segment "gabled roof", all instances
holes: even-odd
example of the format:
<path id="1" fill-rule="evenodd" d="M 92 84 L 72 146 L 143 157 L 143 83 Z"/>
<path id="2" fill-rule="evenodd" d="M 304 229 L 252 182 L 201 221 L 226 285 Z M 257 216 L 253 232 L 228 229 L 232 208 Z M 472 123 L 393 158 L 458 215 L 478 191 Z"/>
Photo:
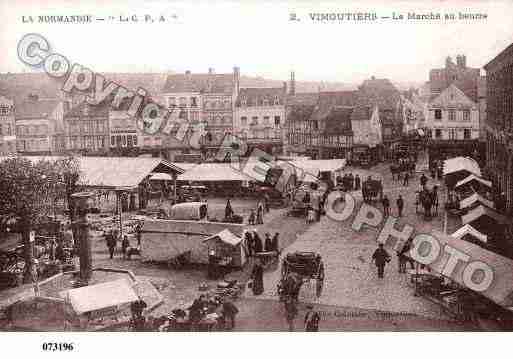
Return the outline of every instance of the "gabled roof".
<path id="1" fill-rule="evenodd" d="M 312 93 L 308 93 L 304 92 L 306 93 L 297 93 L 293 95 L 288 95 L 287 98 L 287 106 L 305 105 L 312 106 L 316 105 L 319 99 L 320 94 L 317 92 Z"/>
<path id="2" fill-rule="evenodd" d="M 353 110 L 351 114 L 351 120 L 354 121 L 366 121 L 371 119 L 373 111 L 373 108 L 370 106 L 358 106 L 353 109 Z"/>
<path id="3" fill-rule="evenodd" d="M 199 74 L 187 73 L 185 74 L 174 74 L 168 75 L 164 86 L 161 92 L 164 93 L 200 92 L 211 93 L 232 93 L 235 85 L 234 80 L 234 74 L 207 74 L 201 73 Z"/>
<path id="4" fill-rule="evenodd" d="M 318 121 L 325 120 L 327 116 L 331 113 L 334 107 L 347 106 L 352 107 L 356 105 L 357 101 L 357 95 L 356 91 L 338 91 L 334 92 L 320 92 L 318 101 L 317 105 L 312 116 L 312 120 L 316 120 Z"/>
<path id="5" fill-rule="evenodd" d="M 494 210 L 489 208 L 482 205 L 478 206 L 463 216 L 462 217 L 462 224 L 468 224 L 482 217 L 487 217 L 493 220 L 498 224 L 504 224 L 508 223 L 507 217 L 499 213 Z"/>
<path id="6" fill-rule="evenodd" d="M 381 109 L 388 109 L 395 110 L 398 102 L 400 99 L 400 91 L 394 86 L 390 80 L 386 79 L 380 79 L 372 78 L 364 81 L 358 90 L 358 105 L 369 105 L 373 106 L 377 105 Z"/>
<path id="7" fill-rule="evenodd" d="M 236 106 L 240 106 L 242 101 L 246 101 L 246 106 L 262 106 L 265 99 L 268 101 L 269 105 L 273 105 L 276 98 L 278 99 L 280 105 L 284 105 L 286 97 L 285 89 L 283 88 L 244 88 L 240 89 L 238 98 L 236 102 Z"/>
<path id="8" fill-rule="evenodd" d="M 470 98 L 465 95 L 465 93 L 453 84 L 452 84 L 444 90 L 437 96 L 431 99 L 429 105 L 435 107 L 441 107 L 443 108 L 452 106 L 475 107 L 476 105 Z"/>
<path id="9" fill-rule="evenodd" d="M 450 235 L 455 238 L 460 239 L 466 235 L 470 235 L 476 238 L 485 243 L 487 243 L 487 235 L 484 234 L 480 232 L 468 224 L 466 224 Z"/>
<path id="10" fill-rule="evenodd" d="M 455 185 L 455 188 L 464 185 L 468 183 L 477 182 L 490 188 L 492 187 L 492 183 L 489 181 L 474 175 L 472 174 L 460 181 Z"/>
<path id="11" fill-rule="evenodd" d="M 255 179 L 233 168 L 230 163 L 201 163 L 178 176 L 178 181 L 188 181 L 211 182 L 238 181 L 251 181 Z"/>
<path id="12" fill-rule="evenodd" d="M 314 111 L 315 107 L 315 105 L 295 105 L 293 106 L 292 106 L 290 111 L 287 116 L 287 122 L 291 123 L 294 122 L 308 121 Z"/>
<path id="13" fill-rule="evenodd" d="M 15 119 L 29 119 L 46 118 L 51 115 L 60 103 L 61 101 L 57 99 L 53 98 L 54 99 L 38 99 L 36 100 L 28 99 L 19 104 L 15 109 Z"/>
<path id="14" fill-rule="evenodd" d="M 490 208 L 495 208 L 495 206 L 493 202 L 483 197 L 477 193 L 475 193 L 470 196 L 460 201 L 460 207 L 461 209 L 470 207 L 471 206 L 477 203 L 482 204 Z"/>
<path id="15" fill-rule="evenodd" d="M 479 166 L 476 161 L 468 157 L 454 157 L 456 158 L 451 158 L 444 161 L 443 166 L 443 174 L 446 175 L 454 173 L 461 171 L 466 171 L 477 176 L 481 176 L 481 172 Z"/>

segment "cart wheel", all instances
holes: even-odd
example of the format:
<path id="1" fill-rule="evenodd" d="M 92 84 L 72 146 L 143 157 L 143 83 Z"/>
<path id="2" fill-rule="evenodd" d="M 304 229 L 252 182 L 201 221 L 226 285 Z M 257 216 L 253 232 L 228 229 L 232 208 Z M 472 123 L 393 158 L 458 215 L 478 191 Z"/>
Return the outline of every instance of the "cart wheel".
<path id="1" fill-rule="evenodd" d="M 317 279 L 316 288 L 316 296 L 319 297 L 321 296 L 324 283 L 325 274 L 324 271 L 324 264 L 321 262 Z"/>

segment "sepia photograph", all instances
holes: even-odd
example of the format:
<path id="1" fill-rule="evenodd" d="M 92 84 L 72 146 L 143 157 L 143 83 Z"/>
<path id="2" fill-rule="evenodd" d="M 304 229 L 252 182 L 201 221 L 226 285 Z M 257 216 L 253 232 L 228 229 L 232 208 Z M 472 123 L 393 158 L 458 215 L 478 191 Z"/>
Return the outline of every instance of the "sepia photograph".
<path id="1" fill-rule="evenodd" d="M 297 332 L 454 332 L 510 332 L 513 328 L 513 16 L 513 1 L 225 1 L 74 1 L 0 0 L 0 342 L 27 332 L 61 333 L 34 340 L 39 352 L 74 352 L 78 343 L 63 338 L 69 333 L 177 332 L 220 332 L 232 339 L 235 332 L 282 332 L 299 339 Z"/>

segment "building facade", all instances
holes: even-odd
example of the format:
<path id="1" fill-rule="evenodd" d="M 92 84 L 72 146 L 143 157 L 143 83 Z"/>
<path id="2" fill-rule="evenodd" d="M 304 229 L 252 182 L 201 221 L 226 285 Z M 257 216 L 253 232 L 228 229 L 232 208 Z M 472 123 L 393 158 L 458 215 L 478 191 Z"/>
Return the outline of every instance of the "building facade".
<path id="1" fill-rule="evenodd" d="M 285 84 L 283 88 L 248 88 L 240 89 L 239 96 L 236 102 L 235 107 L 233 130 L 235 135 L 242 139 L 248 146 L 248 152 L 254 148 L 258 148 L 270 154 L 283 154 L 283 145 L 286 134 L 285 109 L 286 93 L 287 89 Z"/>
<path id="2" fill-rule="evenodd" d="M 184 74 L 174 74 L 168 76 L 161 95 L 164 99 L 169 109 L 174 112 L 173 117 L 180 123 L 188 123 L 191 127 L 186 137 L 191 138 L 194 134 L 194 126 L 199 124 L 203 126 L 204 131 L 201 137 L 199 150 L 188 145 L 187 141 L 182 142 L 175 139 L 170 140 L 164 139 L 164 147 L 175 155 L 182 154 L 187 154 L 200 151 L 204 158 L 215 156 L 226 134 L 231 134 L 233 130 L 233 121 L 234 105 L 239 89 L 240 71 L 238 67 L 234 67 L 232 74 L 216 74 L 214 69 L 209 69 L 208 73 L 194 74 L 187 70 Z"/>
<path id="3" fill-rule="evenodd" d="M 428 106 L 428 117 L 426 123 L 427 137 L 433 141 L 449 141 L 478 140 L 480 134 L 479 111 L 478 105 L 464 94 L 465 93 L 452 84 L 440 94 L 431 100 Z"/>
<path id="4" fill-rule="evenodd" d="M 484 66 L 486 72 L 487 83 L 486 114 L 486 122 L 485 126 L 486 138 L 486 170 L 490 175 L 494 181 L 498 193 L 504 192 L 506 197 L 507 209 L 510 215 L 513 211 L 513 43 Z"/>
<path id="5" fill-rule="evenodd" d="M 429 79 L 431 94 L 433 96 L 439 95 L 452 84 L 464 92 L 466 96 L 474 102 L 478 102 L 478 84 L 480 77 L 480 69 L 467 67 L 466 59 L 466 55 L 457 55 L 455 64 L 449 56 L 446 59 L 444 68 L 432 69 L 429 74 Z"/>
<path id="6" fill-rule="evenodd" d="M 36 96 L 31 96 L 16 107 L 15 112 L 16 135 L 17 137 L 17 151 L 21 154 L 33 155 L 42 154 L 53 154 L 65 151 L 64 132 L 63 125 L 64 101 L 56 99 L 40 99 Z"/>
<path id="7" fill-rule="evenodd" d="M 15 117 L 14 115 L 15 111 L 14 102 L 6 97 L 0 96 L 0 155 L 4 156 L 16 153 L 16 145 L 15 122 Z"/>
<path id="8" fill-rule="evenodd" d="M 99 155 L 107 153 L 109 148 L 109 136 L 108 109 L 106 105 L 91 106 L 85 102 L 81 102 L 64 113 L 64 141 L 67 151 L 85 154 L 92 154 Z"/>

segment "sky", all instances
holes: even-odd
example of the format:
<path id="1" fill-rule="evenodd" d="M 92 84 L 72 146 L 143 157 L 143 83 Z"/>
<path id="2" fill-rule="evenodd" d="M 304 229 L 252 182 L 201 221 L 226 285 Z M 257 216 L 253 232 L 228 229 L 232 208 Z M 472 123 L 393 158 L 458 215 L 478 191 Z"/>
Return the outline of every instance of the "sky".
<path id="1" fill-rule="evenodd" d="M 296 72 L 296 80 L 358 83 L 371 76 L 385 77 L 398 82 L 427 82 L 430 68 L 443 67 L 447 55 L 466 54 L 468 67 L 482 67 L 513 41 L 513 1 L 357 1 L 320 2 L 316 1 L 163 1 L 111 1 L 107 4 L 94 0 L 70 1 L 0 0 L 0 55 L 0 72 L 23 72 L 36 71 L 22 63 L 17 57 L 17 44 L 26 33 L 42 34 L 49 42 L 52 50 L 63 55 L 72 62 L 81 64 L 99 72 L 206 72 L 208 68 L 214 68 L 216 72 L 231 72 L 234 66 L 239 66 L 242 74 L 280 80 L 288 80 L 291 69 Z M 380 19 L 373 21 L 314 22 L 309 18 L 309 13 L 343 13 L 347 12 L 369 12 L 390 17 L 394 13 L 406 16 L 410 12 L 421 14 L 432 12 L 437 13 L 476 13 L 487 14 L 487 20 L 443 20 L 423 21 Z M 82 15 L 91 14 L 94 19 L 111 17 L 115 19 L 84 24 L 37 24 L 37 15 Z M 119 17 L 137 15 L 140 21 L 120 23 Z M 144 23 L 143 15 L 150 15 L 155 19 L 155 23 Z M 300 21 L 289 21 L 290 13 L 295 13 Z M 34 23 L 25 22 L 30 15 L 35 19 Z M 159 15 L 164 15 L 165 22 L 158 22 Z"/>

